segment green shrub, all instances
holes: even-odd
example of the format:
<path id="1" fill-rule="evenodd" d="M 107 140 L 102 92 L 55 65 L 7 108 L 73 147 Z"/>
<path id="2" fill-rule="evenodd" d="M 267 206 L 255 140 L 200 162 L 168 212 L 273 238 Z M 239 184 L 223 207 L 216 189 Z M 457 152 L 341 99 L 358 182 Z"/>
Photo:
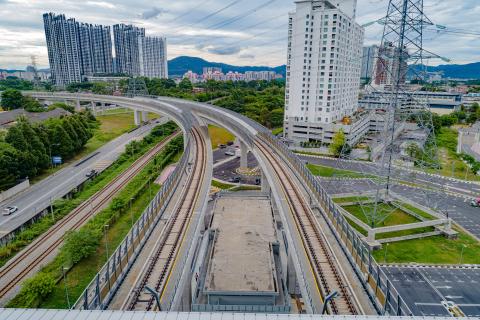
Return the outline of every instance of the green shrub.
<path id="1" fill-rule="evenodd" d="M 77 231 L 68 231 L 65 236 L 65 240 L 64 244 L 61 249 L 61 251 L 67 258 L 69 262 L 73 265 L 77 263 L 83 259 L 88 257 L 94 253 L 99 243 L 100 243 L 101 235 L 97 230 L 86 228 L 82 228 Z"/>

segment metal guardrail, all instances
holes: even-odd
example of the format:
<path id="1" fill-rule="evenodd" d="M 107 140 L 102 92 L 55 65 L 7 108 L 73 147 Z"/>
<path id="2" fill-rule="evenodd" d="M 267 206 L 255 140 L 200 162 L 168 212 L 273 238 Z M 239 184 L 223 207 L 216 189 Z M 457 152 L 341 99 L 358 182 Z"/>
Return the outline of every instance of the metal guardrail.
<path id="1" fill-rule="evenodd" d="M 115 293 L 118 289 L 135 261 L 153 230 L 165 212 L 171 198 L 181 179 L 182 174 L 187 169 L 191 146 L 191 133 L 188 133 L 187 146 L 179 163 L 174 171 L 162 186 L 160 190 L 133 226 L 125 238 L 87 287 L 74 305 L 74 309 L 92 310 L 97 309 L 103 310 L 109 304 Z"/>
<path id="2" fill-rule="evenodd" d="M 258 138 L 271 145 L 276 151 L 281 156 L 288 162 L 295 171 L 299 178 L 306 182 L 306 186 L 312 191 L 312 195 L 317 199 L 321 207 L 321 212 L 348 259 L 371 298 L 379 313 L 401 316 L 411 316 L 412 312 L 379 265 L 373 257 L 370 251 L 344 217 L 332 199 L 327 193 L 318 180 L 307 168 L 297 155 L 290 151 L 287 146 L 278 139 L 269 133 L 262 132 L 258 134 Z"/>

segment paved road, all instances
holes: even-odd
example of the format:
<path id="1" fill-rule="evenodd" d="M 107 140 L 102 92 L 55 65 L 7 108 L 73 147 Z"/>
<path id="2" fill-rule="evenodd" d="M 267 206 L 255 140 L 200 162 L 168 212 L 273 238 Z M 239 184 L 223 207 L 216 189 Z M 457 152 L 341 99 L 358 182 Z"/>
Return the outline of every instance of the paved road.
<path id="1" fill-rule="evenodd" d="M 468 317 L 480 317 L 480 268 L 470 269 L 430 267 L 390 267 L 382 267 L 395 287 L 405 300 L 414 314 L 418 316 L 448 316 L 450 315 L 446 308 L 442 305 L 442 301 L 453 301 Z"/>
<path id="2" fill-rule="evenodd" d="M 425 190 L 408 186 L 398 185 L 393 185 L 392 190 L 396 193 L 420 204 L 437 210 L 449 215 L 453 220 L 478 238 L 480 239 L 480 208 L 470 206 L 468 199 L 439 192 L 428 191 L 428 197 L 424 194 Z M 376 185 L 368 179 L 356 180 L 336 180 L 322 179 L 322 184 L 328 193 L 332 194 L 347 193 L 362 193 L 375 190 Z"/>
<path id="3" fill-rule="evenodd" d="M 95 167 L 97 171 L 103 171 L 110 164 L 117 159 L 124 150 L 125 145 L 133 139 L 137 139 L 142 137 L 149 133 L 152 128 L 157 125 L 166 122 L 168 118 L 165 118 L 141 127 L 129 133 L 123 135 L 106 144 L 81 160 L 68 166 L 45 179 L 35 184 L 15 197 L 6 200 L 0 204 L 0 209 L 9 206 L 16 206 L 20 209 L 10 216 L 0 216 L 0 239 L 6 236 L 20 227 L 42 211 L 48 208 L 52 202 L 66 195 L 73 189 L 87 180 L 86 174 Z"/>
<path id="4" fill-rule="evenodd" d="M 435 175 L 431 175 L 419 172 L 412 172 L 404 169 L 394 168 L 393 176 L 399 179 L 420 185 L 427 185 L 438 189 L 442 189 L 470 197 L 475 197 L 480 195 L 480 184 L 465 181 L 465 182 L 452 179 L 447 177 L 443 177 Z M 300 158 L 311 163 L 345 170 L 349 170 L 369 174 L 379 174 L 379 166 L 368 162 L 344 161 L 336 159 L 321 158 L 299 155 Z M 340 172 L 337 176 L 341 176 Z"/>
<path id="5" fill-rule="evenodd" d="M 218 151 L 214 151 L 214 163 L 221 161 L 220 159 L 224 160 L 227 158 L 232 158 L 232 160 L 224 163 L 220 165 L 214 167 L 213 173 L 213 177 L 224 181 L 228 181 L 234 177 L 240 177 L 241 179 L 240 183 L 245 184 L 250 184 L 255 185 L 256 180 L 259 176 L 244 176 L 237 173 L 236 171 L 240 166 L 240 158 L 232 156 L 223 156 L 224 152 L 220 154 Z M 248 164 L 249 168 L 253 168 L 259 165 L 255 157 L 252 153 L 248 153 Z"/>

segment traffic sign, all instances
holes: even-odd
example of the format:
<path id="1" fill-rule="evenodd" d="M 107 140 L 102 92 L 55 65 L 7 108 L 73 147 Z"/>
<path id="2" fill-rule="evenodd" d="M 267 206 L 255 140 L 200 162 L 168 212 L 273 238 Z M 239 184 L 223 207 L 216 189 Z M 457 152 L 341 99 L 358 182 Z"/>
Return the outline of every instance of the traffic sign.
<path id="1" fill-rule="evenodd" d="M 53 156 L 52 159 L 52 163 L 55 164 L 61 164 L 62 162 L 62 157 L 58 156 Z"/>

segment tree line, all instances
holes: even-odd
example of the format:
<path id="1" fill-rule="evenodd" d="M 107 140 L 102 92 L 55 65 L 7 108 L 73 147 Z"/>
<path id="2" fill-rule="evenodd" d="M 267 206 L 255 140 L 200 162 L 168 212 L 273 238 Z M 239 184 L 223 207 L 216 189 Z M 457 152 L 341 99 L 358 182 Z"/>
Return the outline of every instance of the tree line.
<path id="1" fill-rule="evenodd" d="M 60 156 L 63 160 L 67 160 L 71 158 L 81 150 L 93 135 L 93 131 L 98 125 L 93 115 L 89 112 L 84 112 L 58 118 L 53 118 L 38 124 L 31 124 L 25 117 L 20 116 L 16 124 L 9 128 L 7 132 L 0 136 L 0 190 L 4 190 L 9 188 L 16 184 L 19 180 L 39 175 L 51 166 L 51 156 Z"/>

